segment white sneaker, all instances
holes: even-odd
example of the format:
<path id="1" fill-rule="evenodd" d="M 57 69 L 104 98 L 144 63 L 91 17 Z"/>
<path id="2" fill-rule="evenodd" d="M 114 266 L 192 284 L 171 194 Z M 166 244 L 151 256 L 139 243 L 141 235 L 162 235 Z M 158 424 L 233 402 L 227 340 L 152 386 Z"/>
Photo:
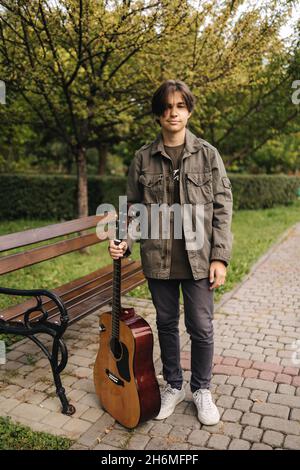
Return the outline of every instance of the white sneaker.
<path id="1" fill-rule="evenodd" d="M 193 399 L 197 409 L 198 413 L 198 418 L 201 423 L 205 425 L 214 425 L 218 423 L 220 419 L 220 415 L 217 406 L 213 403 L 212 396 L 210 390 L 206 389 L 197 389 L 193 394 Z"/>
<path id="2" fill-rule="evenodd" d="M 161 408 L 159 414 L 154 418 L 157 420 L 161 420 L 166 418 L 171 415 L 174 411 L 177 404 L 178 404 L 185 399 L 185 391 L 183 385 L 180 391 L 179 389 L 173 388 L 168 384 L 164 389 L 161 394 Z"/>

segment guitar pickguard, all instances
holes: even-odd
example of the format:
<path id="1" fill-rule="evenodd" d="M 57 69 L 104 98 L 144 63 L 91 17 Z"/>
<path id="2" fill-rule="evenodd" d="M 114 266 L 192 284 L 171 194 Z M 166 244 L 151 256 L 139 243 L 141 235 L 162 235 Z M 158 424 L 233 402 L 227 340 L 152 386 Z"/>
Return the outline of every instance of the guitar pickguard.
<path id="1" fill-rule="evenodd" d="M 118 371 L 121 377 L 128 382 L 130 382 L 131 378 L 130 379 L 129 360 L 129 353 L 127 348 L 125 344 L 121 342 L 122 348 L 122 355 L 121 360 L 117 361 L 117 365 Z"/>
<path id="2" fill-rule="evenodd" d="M 117 368 L 119 373 L 122 378 L 128 382 L 130 382 L 131 378 L 130 379 L 129 360 L 129 354 L 127 346 L 124 343 L 117 340 L 113 338 L 110 342 L 110 347 L 113 355 L 116 361 Z"/>

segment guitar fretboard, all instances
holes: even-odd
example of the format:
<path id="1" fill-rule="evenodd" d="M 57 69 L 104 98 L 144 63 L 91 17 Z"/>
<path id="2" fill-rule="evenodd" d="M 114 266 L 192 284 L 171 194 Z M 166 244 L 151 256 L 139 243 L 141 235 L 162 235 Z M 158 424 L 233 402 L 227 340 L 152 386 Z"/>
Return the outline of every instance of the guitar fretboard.
<path id="1" fill-rule="evenodd" d="M 114 267 L 113 278 L 113 288 L 112 309 L 112 337 L 119 339 L 119 325 L 121 310 L 121 259 L 113 260 Z"/>

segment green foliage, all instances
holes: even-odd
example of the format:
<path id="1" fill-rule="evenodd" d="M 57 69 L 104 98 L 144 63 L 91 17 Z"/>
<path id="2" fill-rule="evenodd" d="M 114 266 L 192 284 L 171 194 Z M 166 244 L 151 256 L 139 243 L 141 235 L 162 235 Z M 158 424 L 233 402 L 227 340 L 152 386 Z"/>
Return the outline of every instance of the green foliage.
<path id="1" fill-rule="evenodd" d="M 63 219 L 72 219 L 77 217 L 76 176 L 50 175 L 43 176 L 35 175 L 8 175 L 0 174 L 0 219 L 5 220 L 13 220 L 21 217 L 46 219 L 50 218 Z M 89 214 L 94 215 L 99 204 L 103 202 L 112 203 L 117 209 L 118 205 L 118 196 L 126 193 L 126 179 L 123 177 L 95 177 L 88 178 L 89 203 L 90 201 Z"/>
<path id="2" fill-rule="evenodd" d="M 142 0 L 127 2 L 102 2 L 90 0 L 81 9 L 77 0 L 62 0 L 51 5 L 45 0 L 37 2 L 5 2 L 1 10 L 2 23 L 0 56 L 1 78 L 9 83 L 6 106 L 0 106 L 1 133 L 0 138 L 0 171 L 26 171 L 28 167 L 49 172 L 69 172 L 75 170 L 78 144 L 87 152 L 106 144 L 111 155 L 120 155 L 126 165 L 130 163 L 134 150 L 153 138 L 158 129 L 151 114 L 151 96 L 158 85 L 166 78 L 176 78 L 186 81 L 197 98 L 197 105 L 191 120 L 191 126 L 195 133 L 218 147 L 228 164 L 251 171 L 251 162 L 255 157 L 255 170 L 261 166 L 268 172 L 277 171 L 278 161 L 267 158 L 257 151 L 269 140 L 280 142 L 282 135 L 289 135 L 299 129 L 299 108 L 291 102 L 292 82 L 299 78 L 300 58 L 297 30 L 291 32 L 289 41 L 284 42 L 279 33 L 291 16 L 291 3 L 283 0 L 200 2 L 190 2 L 179 0 L 165 0 L 150 3 Z M 290 160 L 294 150 L 288 149 L 281 155 L 283 171 L 294 166 Z M 95 154 L 88 163 L 91 170 L 96 172 L 98 167 Z"/>
<path id="3" fill-rule="evenodd" d="M 71 218 L 76 212 L 76 187 L 74 178 L 61 176 L 57 177 L 49 176 L 9 175 L 1 175 L 1 189 L 2 195 L 0 203 L 1 207 L 0 211 L 2 219 L 11 219 L 23 217 L 42 218 Z"/>
<path id="4" fill-rule="evenodd" d="M 37 361 L 37 357 L 31 354 L 26 354 L 26 360 L 28 365 L 35 365 Z"/>
<path id="5" fill-rule="evenodd" d="M 271 139 L 252 155 L 248 155 L 243 166 L 251 173 L 295 173 L 300 170 L 300 160 L 299 156 L 300 140 L 300 132 L 299 132 L 286 136 L 282 135 L 280 139 Z"/>
<path id="6" fill-rule="evenodd" d="M 29 427 L 13 423 L 9 417 L 0 417 L 0 450 L 68 450 L 74 442 L 64 437 L 55 436 L 42 432 L 33 432 Z"/>
<path id="7" fill-rule="evenodd" d="M 107 176 L 101 177 L 92 177 L 89 179 L 90 209 L 90 214 L 95 214 L 97 206 L 101 203 L 111 203 L 118 211 L 119 203 L 119 196 L 126 195 L 126 178 L 122 176 L 123 177 Z"/>
<path id="8" fill-rule="evenodd" d="M 229 176 L 232 186 L 234 205 L 234 209 L 249 209 L 270 208 L 280 204 L 288 205 L 297 198 L 297 190 L 300 185 L 300 177 L 281 175 L 243 175 L 229 174 Z"/>
<path id="9" fill-rule="evenodd" d="M 51 218 L 62 219 L 71 219 L 77 217 L 76 202 L 76 176 L 48 175 L 8 175 L 0 174 L 0 220 L 12 220 L 20 218 L 32 218 L 47 219 Z M 233 187 L 234 209 L 254 209 L 272 207 L 277 204 L 288 204 L 297 197 L 297 190 L 300 186 L 300 178 L 286 175 L 251 175 L 229 174 Z M 117 210 L 119 195 L 126 195 L 126 177 L 105 176 L 101 177 L 92 176 L 88 178 L 89 201 L 89 214 L 94 215 L 100 203 L 111 203 Z"/>
<path id="10" fill-rule="evenodd" d="M 23 336 L 13 335 L 0 334 L 0 340 L 4 340 L 7 348 L 8 348 L 13 344 L 19 341 L 24 338 Z M 5 302 L 5 305 L 7 305 L 7 302 Z M 1 301 L 0 304 L 1 306 Z M 8 303 L 10 303 L 9 301 Z"/>

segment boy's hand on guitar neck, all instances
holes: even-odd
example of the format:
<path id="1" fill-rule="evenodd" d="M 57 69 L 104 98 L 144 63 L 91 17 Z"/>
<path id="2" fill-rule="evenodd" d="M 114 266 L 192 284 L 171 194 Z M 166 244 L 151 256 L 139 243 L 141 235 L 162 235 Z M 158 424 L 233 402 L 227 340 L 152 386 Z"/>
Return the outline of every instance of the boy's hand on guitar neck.
<path id="1" fill-rule="evenodd" d="M 119 245 L 114 244 L 114 240 L 109 240 L 109 244 L 108 249 L 110 255 L 112 259 L 118 259 L 123 256 L 126 251 L 128 246 L 126 241 L 122 241 Z"/>

